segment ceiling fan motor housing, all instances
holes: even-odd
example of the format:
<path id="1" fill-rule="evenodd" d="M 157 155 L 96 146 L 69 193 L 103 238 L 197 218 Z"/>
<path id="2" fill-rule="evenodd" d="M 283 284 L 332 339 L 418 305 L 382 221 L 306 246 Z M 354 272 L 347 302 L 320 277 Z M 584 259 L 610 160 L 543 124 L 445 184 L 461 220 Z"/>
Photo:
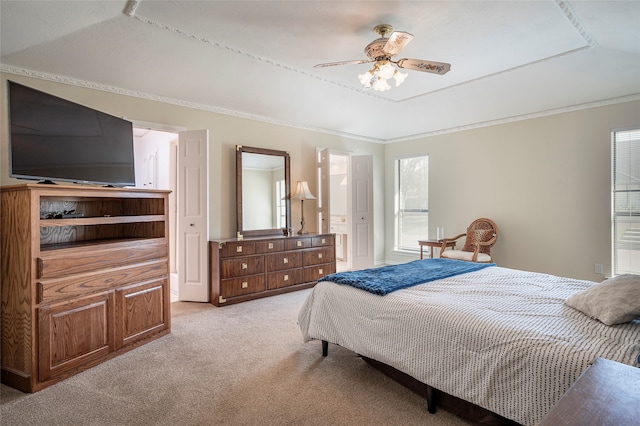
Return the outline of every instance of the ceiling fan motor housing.
<path id="1" fill-rule="evenodd" d="M 386 53 L 383 50 L 389 38 L 379 38 L 368 44 L 365 48 L 364 53 L 372 60 L 379 60 L 388 59 L 391 57 Z"/>

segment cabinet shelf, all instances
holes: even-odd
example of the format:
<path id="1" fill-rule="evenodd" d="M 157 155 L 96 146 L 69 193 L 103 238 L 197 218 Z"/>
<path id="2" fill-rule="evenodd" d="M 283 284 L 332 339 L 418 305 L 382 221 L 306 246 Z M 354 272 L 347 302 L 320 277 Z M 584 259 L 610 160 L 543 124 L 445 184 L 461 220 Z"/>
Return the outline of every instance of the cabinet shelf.
<path id="1" fill-rule="evenodd" d="M 100 246 L 102 247 L 111 244 L 134 244 L 138 242 L 161 240 L 164 237 L 148 238 L 112 238 L 97 240 L 76 241 L 45 244 L 41 244 L 40 251 L 44 252 L 56 250 L 72 249 L 82 247 L 88 248 L 94 246 Z"/>
<path id="2" fill-rule="evenodd" d="M 111 216 L 89 217 L 53 219 L 40 219 L 40 227 L 56 227 L 71 226 L 94 225 L 119 224 L 133 223 L 154 222 L 164 221 L 164 215 L 141 215 L 137 216 Z"/>

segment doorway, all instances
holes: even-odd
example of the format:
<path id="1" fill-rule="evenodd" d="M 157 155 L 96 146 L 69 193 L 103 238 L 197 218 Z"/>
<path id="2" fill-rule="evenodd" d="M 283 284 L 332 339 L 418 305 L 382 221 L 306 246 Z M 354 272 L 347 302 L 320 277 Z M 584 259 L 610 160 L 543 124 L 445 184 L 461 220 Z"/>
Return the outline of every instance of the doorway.
<path id="1" fill-rule="evenodd" d="M 151 126 L 134 126 L 134 149 L 136 176 L 136 187 L 149 190 L 156 189 L 170 190 L 168 211 L 169 210 L 170 275 L 169 279 L 171 300 L 209 302 L 208 269 L 208 170 L 208 130 L 177 131 L 173 130 L 156 130 Z"/>
<path id="2" fill-rule="evenodd" d="M 169 198 L 170 266 L 170 289 L 172 302 L 179 300 L 178 278 L 177 271 L 177 235 L 176 210 L 177 180 L 176 165 L 178 138 L 178 132 L 154 130 L 147 128 L 134 127 L 134 160 L 136 188 L 147 189 L 161 189 L 170 190 Z"/>
<path id="3" fill-rule="evenodd" d="M 350 154 L 338 152 L 327 149 L 318 150 L 318 187 L 317 191 L 320 195 L 318 205 L 318 221 L 321 225 L 321 232 L 335 234 L 336 257 L 336 268 L 338 272 L 351 269 L 350 242 L 350 223 L 349 219 L 350 193 L 350 180 L 349 176 Z"/>
<path id="4" fill-rule="evenodd" d="M 374 267 L 373 198 L 373 155 L 359 155 L 327 149 L 317 148 L 318 216 L 318 222 L 322 233 L 332 233 L 336 235 L 336 256 L 337 262 L 336 269 L 340 271 Z"/>

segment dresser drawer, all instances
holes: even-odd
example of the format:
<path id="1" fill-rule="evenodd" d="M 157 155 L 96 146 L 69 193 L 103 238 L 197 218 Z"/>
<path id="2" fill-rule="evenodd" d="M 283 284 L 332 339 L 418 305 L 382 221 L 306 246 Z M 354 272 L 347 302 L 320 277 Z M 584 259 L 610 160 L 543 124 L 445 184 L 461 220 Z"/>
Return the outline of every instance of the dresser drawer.
<path id="1" fill-rule="evenodd" d="M 296 237 L 294 238 L 289 238 L 286 240 L 285 249 L 288 250 L 297 250 L 305 248 L 311 248 L 311 237 Z"/>
<path id="2" fill-rule="evenodd" d="M 282 270 L 288 269 L 299 268 L 303 266 L 303 257 L 301 252 L 282 252 L 280 253 L 269 254 L 265 255 L 266 267 L 267 272 Z"/>
<path id="3" fill-rule="evenodd" d="M 45 250 L 41 252 L 37 262 L 38 267 L 37 278 L 53 278 L 88 272 L 93 272 L 103 269 L 111 269 L 120 266 L 144 262 L 156 259 L 168 258 L 166 239 L 149 239 L 149 240 L 87 246 L 83 247 L 61 248 L 54 250 Z"/>
<path id="4" fill-rule="evenodd" d="M 280 239 L 281 240 L 266 241 L 262 241 L 256 242 L 256 253 L 259 254 L 267 253 L 278 252 L 284 251 L 285 243 L 284 245 L 284 240 Z"/>
<path id="5" fill-rule="evenodd" d="M 224 259 L 221 262 L 221 278 L 223 279 L 241 276 L 253 275 L 265 272 L 264 256 L 259 255 L 257 256 L 251 256 L 234 258 Z"/>
<path id="6" fill-rule="evenodd" d="M 315 247 L 330 246 L 334 246 L 335 242 L 334 235 L 323 235 L 321 236 L 317 236 L 312 238 L 312 246 Z"/>
<path id="7" fill-rule="evenodd" d="M 265 274 L 260 275 L 256 275 L 239 278 L 225 279 L 220 282 L 220 296 L 224 298 L 237 296 L 264 291 L 266 289 L 265 282 Z"/>
<path id="8" fill-rule="evenodd" d="M 300 269 L 296 269 L 274 272 L 267 274 L 267 290 L 275 289 L 300 284 L 304 282 L 304 278 L 303 269 L 299 268 Z"/>
<path id="9" fill-rule="evenodd" d="M 304 251 L 304 265 L 307 266 L 333 262 L 335 259 L 335 247 L 327 247 L 325 248 L 321 248 L 310 250 Z"/>
<path id="10" fill-rule="evenodd" d="M 252 255 L 256 253 L 256 249 L 255 242 L 251 241 L 233 241 L 231 242 L 226 242 L 221 248 L 221 257 L 224 258 L 230 257 Z"/>
<path id="11" fill-rule="evenodd" d="M 36 286 L 37 290 L 37 303 L 49 303 L 56 300 L 76 298 L 85 295 L 150 280 L 167 279 L 168 275 L 168 260 L 156 260 L 140 264 L 128 265 L 92 273 L 77 274 L 72 276 L 50 279 L 39 279 Z"/>
<path id="12" fill-rule="evenodd" d="M 304 268 L 304 281 L 307 282 L 319 281 L 323 277 L 329 274 L 335 273 L 335 263 L 330 263 L 328 264 L 324 264 L 307 267 Z"/>

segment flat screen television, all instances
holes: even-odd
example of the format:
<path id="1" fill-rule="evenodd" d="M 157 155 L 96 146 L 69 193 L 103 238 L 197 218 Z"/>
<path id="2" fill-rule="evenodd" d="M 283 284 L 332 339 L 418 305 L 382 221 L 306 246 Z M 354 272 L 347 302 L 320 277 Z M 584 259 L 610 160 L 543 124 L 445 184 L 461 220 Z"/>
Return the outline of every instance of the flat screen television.
<path id="1" fill-rule="evenodd" d="M 10 177 L 16 178 L 48 181 L 58 181 L 119 186 L 135 186 L 133 135 L 133 127 L 131 122 L 8 80 L 9 126 L 9 161 Z"/>

